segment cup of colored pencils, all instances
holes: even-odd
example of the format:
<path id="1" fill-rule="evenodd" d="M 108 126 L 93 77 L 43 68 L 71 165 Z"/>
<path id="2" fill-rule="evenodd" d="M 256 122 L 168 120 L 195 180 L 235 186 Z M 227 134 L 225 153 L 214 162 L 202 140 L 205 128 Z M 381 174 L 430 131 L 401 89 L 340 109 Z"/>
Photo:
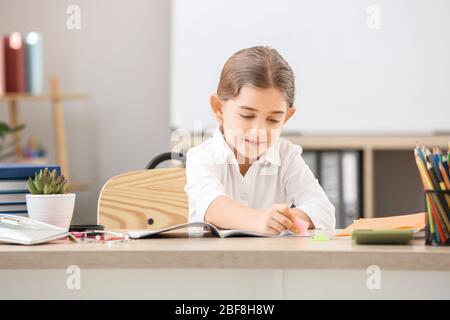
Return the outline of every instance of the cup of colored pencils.
<path id="1" fill-rule="evenodd" d="M 450 245 L 450 172 L 449 168 L 450 158 L 450 143 L 449 150 L 446 151 L 436 147 L 431 150 L 424 147 L 416 147 L 414 151 L 416 163 L 418 168 L 423 187 L 425 192 L 426 210 L 426 245 Z"/>

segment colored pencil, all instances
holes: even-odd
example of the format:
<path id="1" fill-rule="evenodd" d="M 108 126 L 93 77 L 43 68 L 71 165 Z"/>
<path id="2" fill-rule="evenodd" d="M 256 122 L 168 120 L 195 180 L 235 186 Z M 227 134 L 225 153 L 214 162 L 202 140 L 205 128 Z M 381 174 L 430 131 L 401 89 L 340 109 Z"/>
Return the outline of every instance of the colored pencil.
<path id="1" fill-rule="evenodd" d="M 427 243 L 445 244 L 450 245 L 450 170 L 449 166 L 450 162 L 450 142 L 449 144 L 449 150 L 445 151 L 438 147 L 430 149 L 417 145 L 414 151 L 415 160 L 418 168 L 419 174 L 425 193 L 425 198 L 427 209 Z"/>

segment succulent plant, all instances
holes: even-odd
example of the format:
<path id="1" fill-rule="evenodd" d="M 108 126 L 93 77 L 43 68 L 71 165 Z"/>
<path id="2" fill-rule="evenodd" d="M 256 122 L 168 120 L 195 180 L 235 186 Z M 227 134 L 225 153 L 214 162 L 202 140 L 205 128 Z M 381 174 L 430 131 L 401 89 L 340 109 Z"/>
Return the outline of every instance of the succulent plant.
<path id="1" fill-rule="evenodd" d="M 35 174 L 34 180 L 30 177 L 28 181 L 28 187 L 29 191 L 33 194 L 43 194 L 47 195 L 52 194 L 62 194 L 66 193 L 67 184 L 68 180 L 62 175 L 58 176 L 55 169 L 51 173 L 48 168 L 46 168 Z"/>

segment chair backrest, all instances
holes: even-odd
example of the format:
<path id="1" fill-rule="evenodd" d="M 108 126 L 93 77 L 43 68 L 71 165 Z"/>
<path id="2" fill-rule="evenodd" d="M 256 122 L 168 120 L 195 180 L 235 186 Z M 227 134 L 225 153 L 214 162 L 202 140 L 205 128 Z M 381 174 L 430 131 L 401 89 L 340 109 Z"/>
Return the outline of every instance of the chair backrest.
<path id="1" fill-rule="evenodd" d="M 141 170 L 124 173 L 116 176 L 107 181 L 100 192 L 98 204 L 98 223 L 104 225 L 108 229 L 157 229 L 181 223 L 187 222 L 188 218 L 188 199 L 184 189 L 186 180 L 184 168 L 167 168 L 163 169 Z"/>
<path id="2" fill-rule="evenodd" d="M 154 169 L 159 165 L 164 162 L 171 160 L 176 160 L 179 162 L 177 166 L 177 167 L 181 167 L 185 168 L 186 160 L 186 153 L 178 152 L 180 153 L 174 152 L 166 152 L 160 154 L 156 156 L 147 164 L 146 169 Z"/>

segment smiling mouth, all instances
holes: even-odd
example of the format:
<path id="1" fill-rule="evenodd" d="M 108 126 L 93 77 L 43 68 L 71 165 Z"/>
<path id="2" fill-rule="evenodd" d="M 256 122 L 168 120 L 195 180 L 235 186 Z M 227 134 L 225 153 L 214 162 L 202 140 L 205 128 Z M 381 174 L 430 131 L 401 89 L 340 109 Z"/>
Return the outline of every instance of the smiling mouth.
<path id="1" fill-rule="evenodd" d="M 247 139 L 244 139 L 246 143 L 252 146 L 257 146 L 265 144 L 265 141 L 251 140 L 250 140 L 246 138 Z"/>

